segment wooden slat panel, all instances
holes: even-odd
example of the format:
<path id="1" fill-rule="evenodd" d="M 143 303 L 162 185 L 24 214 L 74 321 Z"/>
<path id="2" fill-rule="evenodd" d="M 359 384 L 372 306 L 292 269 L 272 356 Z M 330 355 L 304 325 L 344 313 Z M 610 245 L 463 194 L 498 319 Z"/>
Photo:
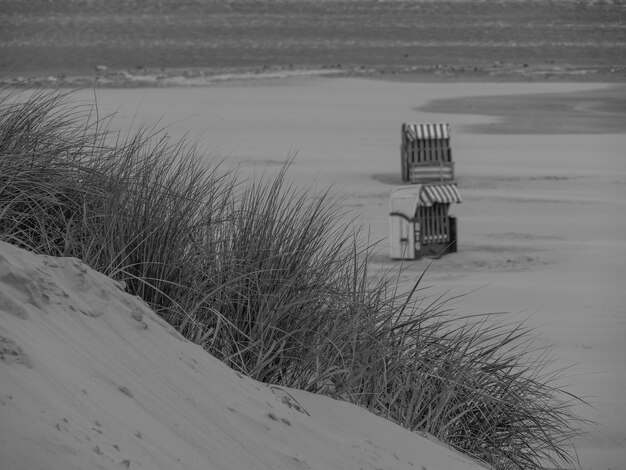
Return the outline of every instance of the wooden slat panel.
<path id="1" fill-rule="evenodd" d="M 449 238 L 448 223 L 447 225 L 448 220 L 445 211 L 445 205 L 441 204 L 439 211 L 439 218 L 441 227 L 440 229 L 441 243 L 447 243 Z"/>
<path id="2" fill-rule="evenodd" d="M 408 161 L 407 152 L 405 147 L 401 145 L 400 149 L 401 157 L 401 179 L 404 183 L 409 181 L 409 166 Z"/>
<path id="3" fill-rule="evenodd" d="M 428 150 L 428 161 L 430 162 L 435 161 L 435 156 L 434 147 L 436 142 L 435 135 L 435 125 L 429 124 L 428 127 L 428 138 L 427 142 Z"/>
<path id="4" fill-rule="evenodd" d="M 450 241 L 449 232 L 450 228 L 447 214 L 448 208 L 448 204 L 436 204 L 430 207 L 420 207 L 418 213 L 421 227 L 420 242 L 425 245 L 432 244 L 446 244 Z"/>
<path id="5" fill-rule="evenodd" d="M 411 182 L 443 182 L 450 181 L 454 179 L 453 165 L 450 163 L 440 165 L 439 164 L 431 165 L 409 166 L 408 171 L 408 180 Z"/>
<path id="6" fill-rule="evenodd" d="M 438 216 L 438 206 L 435 206 L 433 212 L 432 216 L 433 226 L 433 236 L 435 243 L 439 242 L 440 236 L 441 225 Z"/>
<path id="7" fill-rule="evenodd" d="M 439 125 L 435 127 L 435 136 L 434 145 L 435 161 L 442 161 L 442 152 L 441 152 L 443 141 L 443 136 L 442 127 L 443 126 Z"/>
<path id="8" fill-rule="evenodd" d="M 429 209 L 431 210 L 427 210 L 428 214 L 429 224 L 429 242 L 432 243 L 436 241 L 436 220 L 434 208 Z"/>
<path id="9" fill-rule="evenodd" d="M 424 161 L 424 150 L 425 142 L 423 138 L 418 138 L 415 143 L 417 155 L 417 157 L 414 163 L 420 163 Z M 417 135 L 421 135 L 421 131 L 420 133 Z"/>

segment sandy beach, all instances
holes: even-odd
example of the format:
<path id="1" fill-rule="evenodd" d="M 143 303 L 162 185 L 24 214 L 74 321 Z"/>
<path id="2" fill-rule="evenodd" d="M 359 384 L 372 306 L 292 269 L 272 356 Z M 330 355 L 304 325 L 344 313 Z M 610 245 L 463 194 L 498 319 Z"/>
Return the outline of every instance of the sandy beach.
<path id="1" fill-rule="evenodd" d="M 622 157 L 626 142 L 626 127 L 616 128 L 624 120 L 623 85 L 571 83 L 412 83 L 380 80 L 317 78 L 192 89 L 97 90 L 100 113 L 118 111 L 116 122 L 123 127 L 160 118 L 174 136 L 189 134 L 211 155 L 226 159 L 226 166 L 237 166 L 244 175 L 281 165 L 290 155 L 296 155 L 289 175 L 300 184 L 332 189 L 369 230 L 371 240 L 381 242 L 376 262 L 381 268 L 399 265 L 388 257 L 388 206 L 391 189 L 400 183 L 400 126 L 402 122 L 449 122 L 453 130 L 452 142 L 458 182 L 464 201 L 453 209 L 459 220 L 459 251 L 435 261 L 405 262 L 403 278 L 409 283 L 428 267 L 425 284 L 434 295 L 449 291 L 451 296 L 466 294 L 456 302 L 459 313 L 508 312 L 513 320 L 524 320 L 536 330 L 540 344 L 554 344 L 555 366 L 570 366 L 565 377 L 572 393 L 587 399 L 592 407 L 581 406 L 580 414 L 598 424 L 577 445 L 583 469 L 626 469 L 626 404 L 622 391 L 626 385 L 624 334 L 626 330 L 626 295 L 622 287 L 626 272 L 626 239 L 626 163 Z M 546 105 L 536 111 L 537 96 Z"/>
<path id="2" fill-rule="evenodd" d="M 111 115 L 110 129 L 129 135 L 142 126 L 197 144 L 203 159 L 251 179 L 279 170 L 291 159 L 288 176 L 297 188 L 329 189 L 345 211 L 346 224 L 357 223 L 377 250 L 370 261 L 370 274 L 400 270 L 398 288 L 407 291 L 425 271 L 419 292 L 429 300 L 444 295 L 452 316 L 496 314 L 493 318 L 508 325 L 523 322 L 536 333 L 536 347 L 552 347 L 552 369 L 563 370 L 557 382 L 577 398 L 576 411 L 588 424 L 574 444 L 582 470 L 626 470 L 626 290 L 626 62 L 626 5 L 623 0 L 493 0 L 283 0 L 263 1 L 233 0 L 88 0 L 0 0 L 0 92 L 31 88 L 77 89 L 69 101 L 83 105 L 95 121 Z M 237 373 L 177 333 L 141 301 L 124 293 L 124 287 L 72 259 L 45 258 L 0 242 L 0 466 L 2 470 L 61 469 L 400 469 L 443 470 L 484 468 L 467 457 L 350 404 L 296 390 L 267 386 Z M 449 123 L 456 179 L 463 201 L 451 208 L 457 218 L 458 252 L 434 259 L 398 262 L 390 259 L 389 206 L 391 191 L 401 183 L 401 124 L 406 123 Z"/>
<path id="3" fill-rule="evenodd" d="M 626 356 L 626 294 L 622 286 L 626 273 L 626 179 L 624 86 L 592 83 L 417 83 L 356 78 L 291 77 L 264 81 L 245 80 L 218 86 L 82 90 L 74 97 L 89 103 L 97 99 L 99 116 L 116 112 L 112 127 L 126 130 L 146 123 L 166 126 L 170 135 L 196 140 L 209 159 L 223 160 L 223 168 L 236 168 L 245 177 L 275 170 L 295 154 L 289 174 L 298 185 L 332 189 L 352 218 L 357 217 L 380 247 L 372 265 L 377 269 L 399 268 L 400 262 L 389 259 L 388 220 L 389 193 L 400 183 L 400 125 L 404 122 L 450 122 L 452 141 L 457 178 L 464 202 L 452 208 L 458 219 L 459 252 L 436 259 L 403 262 L 402 283 L 408 286 L 427 268 L 424 284 L 426 295 L 460 296 L 452 302 L 459 315 L 506 311 L 506 320 L 523 321 L 536 330 L 538 345 L 554 345 L 554 367 L 569 367 L 562 379 L 572 394 L 585 398 L 591 406 L 579 406 L 579 415 L 595 423 L 575 444 L 583 470 L 626 469 L 626 371 L 623 361 Z M 305 393 L 289 392 L 312 415 L 307 417 L 252 381 L 243 380 L 176 336 L 153 314 L 117 296 L 114 284 L 90 272 L 91 288 L 74 291 L 70 281 L 81 268 L 68 263 L 44 275 L 70 293 L 69 300 L 60 299 L 54 322 L 17 293 L 13 298 L 24 307 L 2 304 L 0 331 L 22 349 L 24 361 L 10 342 L 3 343 L 0 388 L 2 423 L 15 422 L 14 434 L 3 424 L 0 451 L 13 468 L 29 468 L 42 462 L 64 463 L 64 468 L 169 468 L 183 457 L 184 468 L 198 468 L 209 461 L 213 468 L 350 468 L 377 463 L 380 468 L 414 468 L 411 451 L 419 445 L 423 468 L 472 468 L 473 463 L 428 441 L 408 442 L 404 431 L 368 421 L 374 419 Z M 186 369 L 202 368 L 205 374 L 177 372 L 170 389 L 148 391 L 161 371 L 146 358 L 161 357 L 160 348 L 178 348 Z M 32 266 L 47 270 L 42 260 L 2 247 L 8 273 Z M 68 312 L 75 305 L 116 305 L 91 318 Z M 149 332 L 127 329 L 134 310 L 139 309 Z M 159 411 L 161 400 L 176 402 L 182 396 L 179 413 Z M 62 360 L 81 354 L 95 336 L 97 347 L 83 359 Z M 210 410 L 207 424 L 193 416 L 198 407 Z M 204 382 L 207 373 L 220 375 L 220 387 Z M 124 349 L 140 358 L 132 365 L 124 364 Z M 69 346 L 58 340 L 62 330 L 72 338 Z M 90 375 L 103 382 L 96 388 L 88 388 Z M 369 435 L 350 432 L 377 425 Z M 205 443 L 192 436 L 213 431 Z M 375 440 L 386 433 L 399 433 L 395 439 Z M 6 293 L 17 287 L 4 276 Z M 315 462 L 324 448 L 329 461 Z M 216 451 L 212 461 L 200 448 Z M 54 377 L 61 375 L 71 382 L 66 386 Z M 210 387 L 209 400 L 197 395 Z M 114 439 L 115 434 L 128 440 L 124 445 Z M 235 420 L 228 406 L 240 411 Z M 172 372 L 179 366 L 167 363 Z"/>

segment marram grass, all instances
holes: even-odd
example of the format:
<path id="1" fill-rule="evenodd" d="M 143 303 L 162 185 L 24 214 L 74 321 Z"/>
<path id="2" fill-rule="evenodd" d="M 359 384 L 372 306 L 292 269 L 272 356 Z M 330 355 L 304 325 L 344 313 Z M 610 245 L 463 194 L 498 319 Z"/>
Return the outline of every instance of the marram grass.
<path id="1" fill-rule="evenodd" d="M 556 385 L 560 371 L 552 372 L 549 350 L 533 347 L 533 333 L 522 325 L 501 323 L 491 315 L 467 316 L 451 315 L 448 298 L 429 299 L 420 294 L 420 279 L 408 294 L 398 294 L 398 275 L 373 275 L 367 271 L 372 249 L 355 223 L 346 223 L 346 215 L 332 195 L 292 186 L 288 180 L 288 163 L 279 173 L 245 181 L 218 162 L 209 164 L 194 146 L 182 141 L 173 142 L 164 131 L 143 128 L 124 137 L 110 129 L 110 120 L 98 117 L 97 108 L 74 104 L 65 92 L 40 90 L 17 92 L 5 89 L 0 92 L 0 239 L 41 254 L 78 257 L 95 269 L 126 283 L 128 293 L 141 296 L 154 310 L 187 337 L 236 370 L 266 383 L 294 387 L 350 401 L 416 432 L 429 433 L 444 442 L 499 469 L 532 469 L 577 464 L 571 442 L 585 422 L 572 411 L 582 401 Z"/>

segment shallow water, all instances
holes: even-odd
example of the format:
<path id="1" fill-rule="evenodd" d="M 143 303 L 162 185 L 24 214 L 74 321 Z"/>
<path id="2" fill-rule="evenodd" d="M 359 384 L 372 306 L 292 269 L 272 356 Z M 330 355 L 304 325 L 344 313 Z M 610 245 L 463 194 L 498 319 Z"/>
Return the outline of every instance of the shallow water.
<path id="1" fill-rule="evenodd" d="M 115 69 L 158 68 L 303 66 L 403 68 L 438 64 L 457 67 L 479 67 L 496 61 L 523 64 L 550 63 L 565 66 L 622 66 L 626 45 L 626 1 L 605 2 L 564 0 L 547 2 L 543 1 L 373 0 L 279 0 L 263 2 L 247 1 L 190 0 L 175 2 L 160 0 L 139 1 L 125 0 L 110 1 L 34 0 L 23 2 L 0 0 L 0 70 L 16 73 L 54 72 L 92 70 L 95 65 L 103 64 Z"/>

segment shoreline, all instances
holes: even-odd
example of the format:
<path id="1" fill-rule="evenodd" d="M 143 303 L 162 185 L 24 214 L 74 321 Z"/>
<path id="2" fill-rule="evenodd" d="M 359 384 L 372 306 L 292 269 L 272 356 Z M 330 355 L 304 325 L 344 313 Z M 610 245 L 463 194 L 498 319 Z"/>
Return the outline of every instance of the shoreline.
<path id="1" fill-rule="evenodd" d="M 37 86 L 65 88 L 152 88 L 197 87 L 228 85 L 282 85 L 293 81 L 324 77 L 366 78 L 404 83 L 512 83 L 517 82 L 540 83 L 559 83 L 563 82 L 586 83 L 626 83 L 626 68 L 616 67 L 604 67 L 558 66 L 549 63 L 536 65 L 496 62 L 488 66 L 458 67 L 441 64 L 430 66 L 403 66 L 377 67 L 330 65 L 314 66 L 281 65 L 257 67 L 223 67 L 153 68 L 115 69 L 102 65 L 95 67 L 92 73 L 62 70 L 46 73 L 21 74 L 17 72 L 6 73 L 0 77 L 0 85 L 27 87 Z"/>

